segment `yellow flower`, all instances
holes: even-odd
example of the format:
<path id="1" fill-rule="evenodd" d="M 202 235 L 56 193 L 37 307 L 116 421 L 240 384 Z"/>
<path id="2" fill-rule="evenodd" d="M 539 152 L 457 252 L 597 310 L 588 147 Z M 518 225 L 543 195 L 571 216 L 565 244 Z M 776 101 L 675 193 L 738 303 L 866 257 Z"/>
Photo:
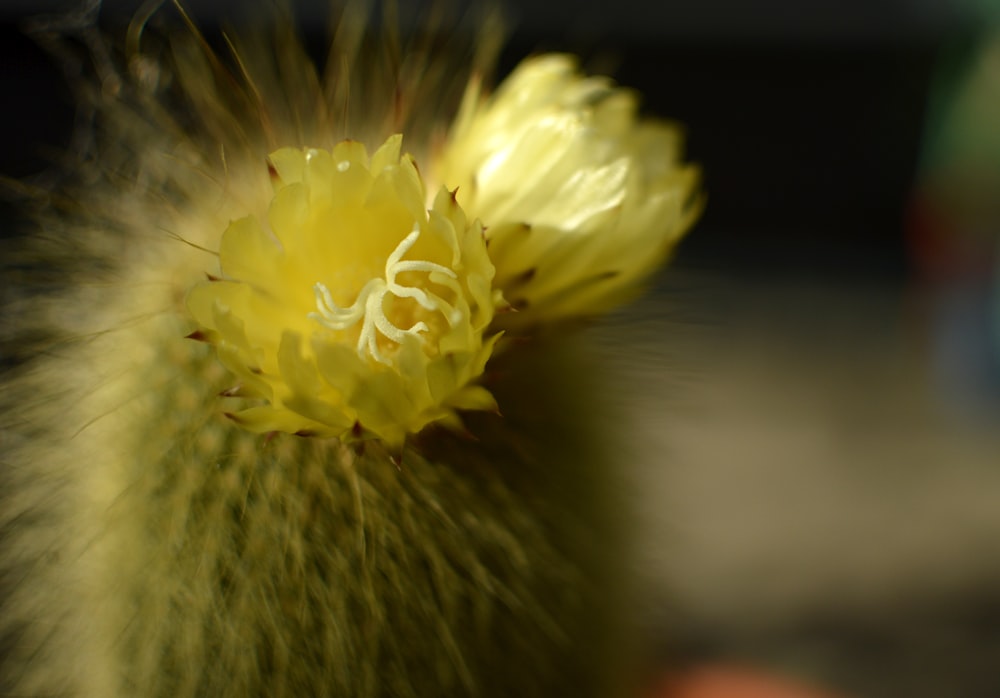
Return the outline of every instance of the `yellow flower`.
<path id="1" fill-rule="evenodd" d="M 524 61 L 491 97 L 482 97 L 478 83 L 472 82 L 447 144 L 436 162 L 435 177 L 449 188 L 458 187 L 457 198 L 468 213 L 484 221 L 491 257 L 497 269 L 496 284 L 519 313 L 505 315 L 506 323 L 534 323 L 603 312 L 630 298 L 646 278 L 659 267 L 700 213 L 699 173 L 696 167 L 681 163 L 682 134 L 669 123 L 637 119 L 637 97 L 633 92 L 616 87 L 607 79 L 580 75 L 571 56 L 545 55 Z"/>
<path id="2" fill-rule="evenodd" d="M 472 382 L 481 374 L 498 335 L 483 337 L 502 298 L 492 287 L 494 268 L 487 254 L 481 226 L 468 221 L 451 194 L 442 188 L 428 211 L 424 183 L 411 157 L 400 156 L 401 136 L 390 137 L 370 159 L 363 144 L 345 140 L 330 150 L 281 149 L 270 155 L 277 187 L 269 209 L 267 228 L 252 216 L 234 221 L 223 234 L 219 253 L 222 277 L 198 285 L 189 292 L 187 306 L 202 329 L 197 335 L 215 344 L 221 361 L 242 381 L 235 395 L 265 399 L 230 416 L 250 430 L 336 436 L 361 428 L 394 445 L 433 421 L 457 423 L 456 409 L 496 409 L 491 393 Z"/>

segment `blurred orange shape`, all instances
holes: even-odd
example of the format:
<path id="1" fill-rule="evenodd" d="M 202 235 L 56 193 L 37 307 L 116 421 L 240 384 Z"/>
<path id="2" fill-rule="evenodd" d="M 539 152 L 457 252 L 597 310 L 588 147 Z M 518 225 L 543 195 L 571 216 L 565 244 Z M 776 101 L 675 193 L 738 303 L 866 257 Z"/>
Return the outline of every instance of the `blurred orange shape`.
<path id="1" fill-rule="evenodd" d="M 847 698 L 841 695 L 822 690 L 796 680 L 779 677 L 755 669 L 733 666 L 713 666 L 693 669 L 670 677 L 657 685 L 649 698 Z"/>

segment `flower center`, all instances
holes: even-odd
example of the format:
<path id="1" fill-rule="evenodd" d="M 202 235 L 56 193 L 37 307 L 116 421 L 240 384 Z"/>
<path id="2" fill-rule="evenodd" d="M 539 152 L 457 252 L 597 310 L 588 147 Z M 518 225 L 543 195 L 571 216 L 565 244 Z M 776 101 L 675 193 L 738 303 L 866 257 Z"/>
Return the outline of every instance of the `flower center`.
<path id="1" fill-rule="evenodd" d="M 420 235 L 419 225 L 415 224 L 412 231 L 404 238 L 388 257 L 384 269 L 384 278 L 373 278 L 363 286 L 353 304 L 345 308 L 339 307 L 334 301 L 328 287 L 320 281 L 313 286 L 318 312 L 310 312 L 307 317 L 332 330 L 346 330 L 361 321 L 362 325 L 357 344 L 357 352 L 363 359 L 366 351 L 376 362 L 391 366 L 390 360 L 383 355 L 378 345 L 378 334 L 400 345 L 408 334 L 424 341 L 422 334 L 430 329 L 426 322 L 419 320 L 405 330 L 393 323 L 386 314 L 384 304 L 387 293 L 399 299 L 410 298 L 427 311 L 440 311 L 451 327 L 461 319 L 461 313 L 439 296 L 423 288 L 404 285 L 397 281 L 397 276 L 404 272 L 427 272 L 431 282 L 447 287 L 456 292 L 460 292 L 456 272 L 442 265 L 424 260 L 402 260 L 403 256 L 413 247 Z"/>

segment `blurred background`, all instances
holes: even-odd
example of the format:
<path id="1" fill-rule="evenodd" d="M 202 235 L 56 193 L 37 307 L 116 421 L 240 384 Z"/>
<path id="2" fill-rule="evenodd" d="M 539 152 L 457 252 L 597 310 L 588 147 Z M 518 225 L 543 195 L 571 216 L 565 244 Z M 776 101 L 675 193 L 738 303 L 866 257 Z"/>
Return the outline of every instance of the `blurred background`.
<path id="1" fill-rule="evenodd" d="M 747 663 L 807 680 L 856 697 L 1000 696 L 1000 36 L 997 7 L 987 2 L 934 0 L 676 0 L 565 0 L 543 2 L 508 2 L 514 32 L 503 56 L 504 72 L 526 53 L 559 48 L 583 54 L 586 66 L 642 91 L 647 111 L 686 125 L 690 158 L 702 164 L 709 198 L 706 213 L 647 297 L 598 332 L 610 349 L 631 421 L 624 429 L 634 448 L 643 626 L 663 663 L 678 667 L 714 661 Z M 20 177 L 36 174 L 70 140 L 73 99 L 52 59 L 19 31 L 22 18 L 66 3 L 8 0 L 0 5 L 0 51 L 7 137 L 0 154 L 0 172 Z M 240 10 L 240 2 L 186 2 L 202 22 Z M 126 17 L 136 3 L 107 2 L 105 16 Z M 305 23 L 325 5 L 316 1 L 302 11 Z"/>

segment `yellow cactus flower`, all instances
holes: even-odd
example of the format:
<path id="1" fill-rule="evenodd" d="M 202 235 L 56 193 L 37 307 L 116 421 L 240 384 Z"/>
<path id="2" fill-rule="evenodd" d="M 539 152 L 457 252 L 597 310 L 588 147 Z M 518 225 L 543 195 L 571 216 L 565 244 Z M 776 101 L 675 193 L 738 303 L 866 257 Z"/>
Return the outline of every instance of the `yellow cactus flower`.
<path id="1" fill-rule="evenodd" d="M 571 56 L 551 54 L 525 60 L 492 95 L 484 98 L 479 82 L 472 81 L 448 141 L 438 158 L 435 175 L 447 188 L 457 187 L 457 198 L 468 213 L 484 221 L 497 276 L 495 282 L 518 312 L 505 316 L 505 323 L 536 323 L 603 312 L 633 296 L 639 284 L 661 265 L 700 212 L 699 169 L 681 162 L 682 132 L 669 123 L 637 119 L 637 95 L 602 78 L 581 76 Z"/>
<path id="2" fill-rule="evenodd" d="M 186 304 L 201 329 L 195 336 L 215 344 L 221 361 L 242 381 L 236 394 L 264 399 L 268 404 L 250 406 L 229 416 L 249 430 L 337 436 L 360 427 L 395 445 L 435 420 L 456 423 L 455 409 L 497 409 L 490 392 L 472 382 L 479 377 L 499 335 L 484 336 L 502 297 L 492 289 L 493 270 L 479 223 L 470 224 L 450 193 L 442 189 L 428 212 L 424 184 L 412 158 L 400 155 L 401 136 L 392 136 L 369 158 L 363 144 L 344 140 L 331 150 L 280 149 L 270 156 L 277 186 L 268 214 L 268 229 L 252 216 L 234 221 L 224 233 L 219 251 L 222 276 L 193 287 Z"/>

